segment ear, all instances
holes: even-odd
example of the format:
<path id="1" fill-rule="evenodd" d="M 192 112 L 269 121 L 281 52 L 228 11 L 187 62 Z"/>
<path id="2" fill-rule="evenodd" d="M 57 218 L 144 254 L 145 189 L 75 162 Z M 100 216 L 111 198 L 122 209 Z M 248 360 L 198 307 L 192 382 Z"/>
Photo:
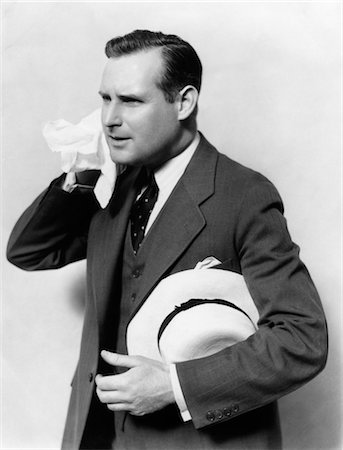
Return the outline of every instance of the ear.
<path id="1" fill-rule="evenodd" d="M 197 105 L 198 97 L 198 92 L 195 87 L 191 85 L 187 85 L 179 92 L 179 96 L 178 103 L 179 101 L 178 110 L 178 120 L 184 120 L 190 117 Z"/>

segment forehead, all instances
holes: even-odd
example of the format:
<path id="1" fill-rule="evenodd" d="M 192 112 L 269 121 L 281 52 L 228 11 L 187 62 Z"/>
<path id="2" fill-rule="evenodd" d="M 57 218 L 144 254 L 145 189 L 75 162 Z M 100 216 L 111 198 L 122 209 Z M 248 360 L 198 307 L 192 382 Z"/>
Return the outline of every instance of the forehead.
<path id="1" fill-rule="evenodd" d="M 108 60 L 104 70 L 101 85 L 101 90 L 104 91 L 114 90 L 121 94 L 127 92 L 133 93 L 152 88 L 157 88 L 156 84 L 160 77 L 163 70 L 163 62 L 161 49 L 157 48 L 146 51 L 142 51 L 118 57 L 112 57 Z"/>

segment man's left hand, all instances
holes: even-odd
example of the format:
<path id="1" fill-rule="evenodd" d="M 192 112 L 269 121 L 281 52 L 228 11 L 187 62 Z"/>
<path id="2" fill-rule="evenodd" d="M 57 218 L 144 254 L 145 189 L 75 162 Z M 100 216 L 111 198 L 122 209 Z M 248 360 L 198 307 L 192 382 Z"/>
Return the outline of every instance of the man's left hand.
<path id="1" fill-rule="evenodd" d="M 133 415 L 140 416 L 151 413 L 160 409 L 175 401 L 170 376 L 168 364 L 144 357 L 140 356 L 131 356 L 112 353 L 104 350 L 100 353 L 102 357 L 109 365 L 129 368 L 129 370 L 121 374 L 105 376 L 98 374 L 95 379 L 97 387 L 96 391 L 100 401 L 107 405 L 108 409 L 115 411 L 126 411 Z"/>

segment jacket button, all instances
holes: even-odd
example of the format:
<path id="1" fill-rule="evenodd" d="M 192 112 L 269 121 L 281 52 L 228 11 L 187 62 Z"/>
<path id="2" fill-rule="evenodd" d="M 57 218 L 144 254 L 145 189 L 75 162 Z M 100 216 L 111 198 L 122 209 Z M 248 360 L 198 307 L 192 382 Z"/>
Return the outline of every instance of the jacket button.
<path id="1" fill-rule="evenodd" d="M 136 293 L 132 293 L 131 297 L 131 301 L 134 302 L 136 299 Z"/>
<path id="2" fill-rule="evenodd" d="M 207 412 L 206 417 L 208 421 L 213 422 L 215 419 L 215 414 L 214 412 L 210 410 L 210 411 Z"/>
<path id="3" fill-rule="evenodd" d="M 138 278 L 141 274 L 141 272 L 137 269 L 133 271 L 132 274 L 133 278 Z"/>
<path id="4" fill-rule="evenodd" d="M 94 377 L 92 372 L 91 371 L 88 375 L 88 378 L 89 382 L 92 382 Z"/>
<path id="5" fill-rule="evenodd" d="M 226 417 L 230 417 L 232 413 L 231 409 L 226 407 L 224 408 L 223 409 L 223 413 Z"/>
<path id="6" fill-rule="evenodd" d="M 217 410 L 215 415 L 217 419 L 222 419 L 223 417 L 223 412 L 221 410 Z"/>
<path id="7" fill-rule="evenodd" d="M 233 413 L 237 413 L 239 410 L 239 405 L 235 404 L 236 405 L 233 405 L 232 409 Z"/>

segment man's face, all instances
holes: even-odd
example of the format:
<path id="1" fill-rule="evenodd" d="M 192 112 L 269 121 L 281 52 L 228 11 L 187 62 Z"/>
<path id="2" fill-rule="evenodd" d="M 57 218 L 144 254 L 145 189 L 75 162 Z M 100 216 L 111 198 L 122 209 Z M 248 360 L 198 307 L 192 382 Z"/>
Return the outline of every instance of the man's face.
<path id="1" fill-rule="evenodd" d="M 102 123 L 112 160 L 116 163 L 137 166 L 141 165 L 155 167 L 174 156 L 178 153 L 177 144 L 180 133 L 180 123 L 178 119 L 178 102 L 168 103 L 157 83 L 163 70 L 163 64 L 160 49 L 153 49 L 109 59 L 105 68 L 100 89 L 100 94 L 103 100 L 102 113 Z"/>

